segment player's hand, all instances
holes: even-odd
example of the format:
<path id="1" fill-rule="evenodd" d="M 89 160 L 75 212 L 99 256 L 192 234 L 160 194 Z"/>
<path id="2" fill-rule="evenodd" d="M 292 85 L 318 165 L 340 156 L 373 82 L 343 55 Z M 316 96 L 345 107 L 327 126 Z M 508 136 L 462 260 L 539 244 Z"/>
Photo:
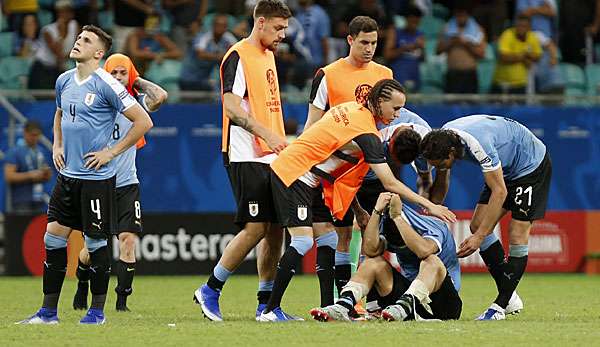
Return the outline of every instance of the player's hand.
<path id="1" fill-rule="evenodd" d="M 392 194 L 390 201 L 389 213 L 391 218 L 393 219 L 401 215 L 403 203 L 398 194 Z"/>
<path id="2" fill-rule="evenodd" d="M 374 208 L 379 211 L 382 211 L 389 205 L 392 194 L 392 193 L 387 192 L 383 192 L 382 194 L 381 192 L 377 200 Z"/>
<path id="3" fill-rule="evenodd" d="M 460 245 L 459 249 L 457 253 L 457 257 L 462 258 L 466 257 L 470 255 L 476 251 L 480 246 L 484 238 L 477 234 L 473 234 L 463 241 Z"/>
<path id="4" fill-rule="evenodd" d="M 32 170 L 27 172 L 30 180 L 35 183 L 44 181 L 45 174 L 43 170 Z"/>
<path id="5" fill-rule="evenodd" d="M 370 218 L 370 215 L 363 209 L 361 208 L 356 211 L 354 211 L 357 224 L 359 227 L 361 231 L 365 231 L 366 228 Z"/>
<path id="6" fill-rule="evenodd" d="M 108 163 L 114 158 L 114 154 L 107 148 L 103 150 L 96 152 L 90 152 L 83 157 L 88 159 L 85 164 L 85 168 L 97 170 Z"/>
<path id="7" fill-rule="evenodd" d="M 273 134 L 271 136 L 265 139 L 265 141 L 269 147 L 274 153 L 278 154 L 286 148 L 288 144 L 287 140 L 283 137 Z"/>
<path id="8" fill-rule="evenodd" d="M 427 208 L 427 214 L 433 216 L 434 216 L 446 222 L 452 223 L 456 222 L 456 218 L 455 214 L 446 207 L 442 205 L 433 204 L 432 206 Z"/>
<path id="9" fill-rule="evenodd" d="M 64 155 L 64 151 L 63 147 L 53 147 L 53 150 L 52 157 L 55 168 L 59 171 L 65 168 Z"/>

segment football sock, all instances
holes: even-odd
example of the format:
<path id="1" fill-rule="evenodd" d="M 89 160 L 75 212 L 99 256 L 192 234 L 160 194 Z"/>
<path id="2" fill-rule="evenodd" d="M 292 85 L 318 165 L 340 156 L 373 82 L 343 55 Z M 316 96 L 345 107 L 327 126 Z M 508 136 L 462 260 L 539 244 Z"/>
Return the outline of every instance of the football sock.
<path id="1" fill-rule="evenodd" d="M 90 253 L 91 264 L 90 269 L 90 288 L 92 295 L 92 299 L 90 308 L 103 310 L 106 299 L 110 277 L 110 261 L 107 246 L 103 246 Z"/>
<path id="2" fill-rule="evenodd" d="M 349 290 L 348 290 L 341 293 L 337 302 L 335 303 L 342 306 L 350 311 L 354 310 L 354 306 L 356 305 L 356 301 L 353 293 Z"/>
<path id="3" fill-rule="evenodd" d="M 267 304 L 272 292 L 274 281 L 260 281 L 258 290 L 257 295 L 258 303 L 261 304 Z"/>
<path id="4" fill-rule="evenodd" d="M 500 307 L 505 309 L 510 299 L 525 271 L 528 259 L 528 245 L 509 245 L 509 256 L 506 268 L 503 273 L 503 278 L 501 287 L 498 296 L 494 302 Z"/>
<path id="5" fill-rule="evenodd" d="M 53 310 L 57 309 L 58 302 L 63 282 L 65 277 L 67 264 L 67 239 L 59 236 L 53 235 L 47 232 L 44 237 L 44 241 L 46 250 L 46 259 L 44 263 L 43 276 L 43 289 L 44 297 L 42 307 Z"/>
<path id="6" fill-rule="evenodd" d="M 267 306 L 264 312 L 270 312 L 275 308 L 280 306 L 283 295 L 293 276 L 296 268 L 300 263 L 303 256 L 293 246 L 288 246 L 278 265 L 277 271 L 272 293 L 268 301 Z"/>
<path id="7" fill-rule="evenodd" d="M 482 258 L 494 280 L 498 291 L 500 291 L 503 274 L 505 266 L 506 266 L 504 249 L 502 247 L 500 241 L 496 239 L 497 240 L 492 243 L 485 249 L 480 249 L 480 254 Z"/>
<path id="8" fill-rule="evenodd" d="M 221 291 L 224 285 L 228 278 L 233 272 L 228 270 L 219 263 L 218 263 L 213 270 L 213 272 L 207 281 L 207 285 L 212 289 L 217 291 Z"/>
<path id="9" fill-rule="evenodd" d="M 334 268 L 335 258 L 335 249 L 337 245 L 337 235 L 335 231 L 331 231 L 316 238 L 317 249 L 316 272 L 318 276 L 320 288 L 321 307 L 332 305 L 334 302 L 334 286 L 335 272 Z"/>
<path id="10" fill-rule="evenodd" d="M 342 293 L 342 288 L 347 284 L 351 277 L 351 256 L 349 252 L 343 252 L 335 251 L 335 283 L 338 293 Z"/>
<path id="11" fill-rule="evenodd" d="M 131 295 L 132 291 L 132 284 L 135 272 L 136 262 L 131 263 L 120 260 L 119 261 L 116 267 L 117 269 L 117 285 L 115 291 L 118 295 L 122 296 L 126 296 Z"/>

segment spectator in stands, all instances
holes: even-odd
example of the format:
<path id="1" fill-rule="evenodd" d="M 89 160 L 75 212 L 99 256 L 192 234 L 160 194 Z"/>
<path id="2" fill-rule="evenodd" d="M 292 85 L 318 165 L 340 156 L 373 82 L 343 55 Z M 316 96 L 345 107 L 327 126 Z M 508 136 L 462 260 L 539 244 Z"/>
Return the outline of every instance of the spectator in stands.
<path id="1" fill-rule="evenodd" d="M 584 64 L 586 61 L 586 35 L 590 35 L 597 40 L 600 27 L 600 0 L 580 0 L 576 1 L 560 1 L 559 7 L 560 21 L 559 25 L 561 34 L 559 38 L 559 45 L 562 55 L 562 61 L 575 64 Z M 593 54 L 593 52 L 588 53 Z"/>
<path id="2" fill-rule="evenodd" d="M 406 26 L 403 29 L 391 27 L 387 32 L 384 50 L 384 56 L 393 72 L 394 78 L 400 82 L 410 91 L 417 91 L 420 87 L 419 64 L 423 60 L 425 40 L 422 32 L 418 30 L 422 15 L 422 13 L 417 7 L 411 7 L 405 11 Z"/>
<path id="3" fill-rule="evenodd" d="M 54 89 L 56 79 L 62 72 L 66 70 L 66 64 L 69 53 L 73 46 L 79 31 L 79 25 L 74 19 L 72 3 L 70 0 L 59 0 L 55 2 L 56 21 L 43 27 L 40 34 L 39 47 L 35 53 L 34 61 L 31 68 L 28 81 L 28 89 Z"/>
<path id="4" fill-rule="evenodd" d="M 320 67 L 327 64 L 328 50 L 328 39 L 331 34 L 330 29 L 330 19 L 328 15 L 322 7 L 314 3 L 314 0 L 299 0 L 298 2 L 299 6 L 295 16 L 302 26 L 306 36 L 308 46 L 310 50 L 312 58 L 312 63 L 313 67 Z"/>
<path id="5" fill-rule="evenodd" d="M 17 213 L 42 213 L 46 205 L 44 201 L 44 192 L 43 183 L 48 181 L 51 177 L 51 171 L 47 160 L 37 144 L 42 133 L 40 124 L 34 121 L 29 121 L 24 125 L 23 142 L 9 149 L 5 157 L 4 172 L 4 178 L 7 186 L 10 186 L 10 202 L 7 207 L 12 207 L 9 211 Z"/>
<path id="6" fill-rule="evenodd" d="M 477 62 L 485 56 L 485 50 L 487 45 L 485 33 L 483 29 L 469 13 L 466 6 L 455 6 L 453 17 L 449 20 L 441 34 L 438 42 L 436 50 L 438 54 L 447 53 L 447 68 L 445 90 L 448 93 L 478 93 Z"/>
<path id="7" fill-rule="evenodd" d="M 8 24 L 7 30 L 14 32 L 18 31 L 22 26 L 23 19 L 26 15 L 31 14 L 36 15 L 39 9 L 38 0 L 3 0 L 2 3 L 2 13 L 6 16 Z"/>
<path id="8" fill-rule="evenodd" d="M 246 0 L 219 0 L 217 1 L 213 1 L 214 13 L 225 13 L 231 15 L 235 17 L 244 16 L 246 13 Z M 253 4 L 255 6 L 255 0 Z"/>
<path id="9" fill-rule="evenodd" d="M 517 0 L 516 5 L 516 14 L 529 17 L 531 21 L 531 30 L 535 32 L 540 32 L 549 38 L 554 38 L 555 36 L 554 20 L 556 16 L 556 5 L 555 0 Z"/>
<path id="10" fill-rule="evenodd" d="M 507 0 L 473 0 L 472 13 L 477 22 L 481 24 L 484 29 L 489 42 L 496 42 L 499 37 L 505 28 L 505 23 L 508 17 Z"/>
<path id="11" fill-rule="evenodd" d="M 493 80 L 491 93 L 496 94 L 501 93 L 520 94 L 524 94 L 528 85 L 529 71 L 531 66 L 541 58 L 542 50 L 537 35 L 530 30 L 530 21 L 529 17 L 523 16 L 518 16 L 515 23 L 515 27 L 505 30 L 499 39 L 498 48 L 498 56 L 495 73 Z"/>
<path id="12" fill-rule="evenodd" d="M 224 55 L 231 46 L 238 41 L 231 32 L 227 31 L 228 21 L 227 15 L 223 14 L 216 14 L 213 19 L 212 30 L 204 33 L 198 34 L 194 41 L 192 49 L 187 52 L 183 64 L 179 84 L 182 90 L 217 90 L 219 82 L 218 79 L 211 79 L 211 75 L 219 66 Z"/>
<path id="13" fill-rule="evenodd" d="M 77 22 L 83 25 L 91 24 L 98 25 L 98 12 L 99 14 L 98 0 L 74 0 L 73 4 L 74 6 L 74 17 Z"/>
<path id="14" fill-rule="evenodd" d="M 312 59 L 310 50 L 307 44 L 306 37 L 303 27 L 295 17 L 288 18 L 288 26 L 284 40 L 279 45 L 275 53 L 278 76 L 281 76 L 279 82 L 282 85 L 289 85 L 294 86 L 299 89 L 303 89 L 310 78 L 311 78 L 314 71 L 314 66 L 310 63 Z"/>
<path id="15" fill-rule="evenodd" d="M 38 20 L 36 16 L 37 15 L 29 14 L 24 16 L 21 26 L 16 34 L 15 41 L 14 54 L 19 57 L 28 58 L 33 58 L 40 44 L 39 39 L 40 29 Z"/>
<path id="16" fill-rule="evenodd" d="M 206 17 L 208 6 L 208 0 L 162 0 L 162 5 L 169 15 L 170 15 L 172 24 L 171 33 L 171 37 L 180 50 L 185 53 L 195 35 L 200 31 L 205 15 Z"/>
<path id="17" fill-rule="evenodd" d="M 564 80 L 558 65 L 558 48 L 551 38 L 545 36 L 542 32 L 536 31 L 535 33 L 543 49 L 543 54 L 540 60 L 536 65 L 535 72 L 535 87 L 537 93 L 552 94 L 562 94 L 564 91 Z"/>
<path id="18" fill-rule="evenodd" d="M 126 40 L 134 30 L 144 28 L 145 22 L 148 17 L 158 15 L 157 11 L 153 5 L 155 1 L 151 0 L 114 0 L 113 5 L 114 17 L 113 40 L 112 52 L 124 52 L 126 48 Z"/>
<path id="19" fill-rule="evenodd" d="M 136 29 L 127 37 L 126 44 L 126 51 L 137 67 L 142 76 L 152 61 L 159 64 L 165 59 L 178 59 L 182 58 L 183 54 L 181 50 L 177 46 L 168 36 L 160 32 L 160 17 L 156 16 L 151 16 L 146 20 L 145 27 Z"/>

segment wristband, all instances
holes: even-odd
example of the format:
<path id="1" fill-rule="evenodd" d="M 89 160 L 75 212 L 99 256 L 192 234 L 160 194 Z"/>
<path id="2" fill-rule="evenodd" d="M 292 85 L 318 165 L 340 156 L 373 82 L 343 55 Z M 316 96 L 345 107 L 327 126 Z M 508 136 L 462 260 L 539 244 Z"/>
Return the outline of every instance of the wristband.
<path id="1" fill-rule="evenodd" d="M 382 211 L 380 211 L 375 208 L 373 209 L 373 213 L 379 215 L 379 216 L 383 216 L 384 212 Z"/>

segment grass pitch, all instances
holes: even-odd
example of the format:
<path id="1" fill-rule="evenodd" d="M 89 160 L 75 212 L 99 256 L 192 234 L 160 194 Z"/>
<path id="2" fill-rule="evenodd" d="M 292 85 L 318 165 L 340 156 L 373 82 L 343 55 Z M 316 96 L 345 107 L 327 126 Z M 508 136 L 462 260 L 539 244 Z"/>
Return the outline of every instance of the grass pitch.
<path id="1" fill-rule="evenodd" d="M 0 346 L 34 345 L 45 346 L 113 345 L 212 346 L 218 345 L 239 346 L 272 345 L 283 346 L 298 345 L 349 346 L 424 345 L 428 346 L 469 345 L 565 345 L 600 345 L 600 276 L 590 277 L 583 275 L 542 275 L 526 274 L 519 287 L 519 293 L 526 306 L 521 314 L 500 322 L 474 322 L 473 318 L 482 312 L 495 297 L 495 289 L 490 275 L 464 275 L 461 296 L 464 303 L 461 321 L 434 323 L 413 322 L 401 323 L 374 322 L 322 323 L 313 321 L 308 314 L 309 309 L 318 304 L 318 284 L 315 276 L 297 276 L 292 282 L 283 303 L 284 310 L 302 316 L 308 321 L 298 323 L 268 324 L 254 322 L 256 281 L 256 276 L 233 276 L 226 285 L 221 302 L 221 309 L 227 322 L 213 323 L 203 318 L 198 306 L 192 303 L 193 292 L 207 277 L 135 277 L 134 294 L 128 302 L 132 312 L 118 313 L 114 311 L 115 297 L 113 290 L 115 278 L 111 278 L 111 288 L 106 310 L 107 322 L 106 326 L 81 326 L 77 324 L 83 313 L 70 309 L 76 283 L 71 279 L 65 280 L 59 308 L 60 326 L 18 326 L 13 323 L 35 313 L 41 302 L 41 278 L 0 277 Z"/>

